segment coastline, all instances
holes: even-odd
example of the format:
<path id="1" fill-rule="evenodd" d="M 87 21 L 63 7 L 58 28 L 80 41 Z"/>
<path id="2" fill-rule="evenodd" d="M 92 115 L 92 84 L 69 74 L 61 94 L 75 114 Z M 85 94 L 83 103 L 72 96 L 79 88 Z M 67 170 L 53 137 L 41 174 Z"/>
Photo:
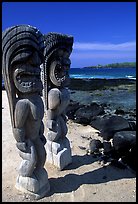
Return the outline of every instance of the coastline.
<path id="1" fill-rule="evenodd" d="M 101 90 L 108 87 L 112 87 L 122 85 L 131 85 L 131 84 L 135 86 L 136 84 L 136 80 L 132 79 L 126 79 L 122 78 L 114 79 L 96 79 L 98 78 L 94 79 L 79 79 L 71 78 L 70 81 L 69 89 L 74 90 L 81 90 L 88 91 L 92 90 L 101 89 Z"/>
<path id="2" fill-rule="evenodd" d="M 71 79 L 70 86 L 71 100 L 85 105 L 91 104 L 93 102 L 100 104 L 106 103 L 106 105 L 109 105 L 111 109 L 119 108 L 117 107 L 127 110 L 132 109 L 130 110 L 136 109 L 136 80 L 130 79 L 91 79 L 87 80 L 83 79 Z"/>
<path id="3" fill-rule="evenodd" d="M 103 139 L 102 144 L 104 143 L 104 139 L 108 141 L 105 141 L 110 144 L 112 148 L 118 148 L 119 142 L 121 143 L 120 138 L 124 138 L 124 141 L 122 143 L 122 147 L 123 147 L 121 155 L 121 160 L 124 156 L 127 158 L 127 162 L 125 161 L 130 168 L 136 169 L 135 161 L 136 153 L 133 154 L 128 157 L 124 150 L 126 148 L 127 150 L 125 139 L 131 140 L 136 139 L 136 80 L 124 79 L 99 79 L 81 80 L 75 79 L 72 84 L 72 88 L 70 92 L 71 98 L 71 103 L 68 111 L 67 112 L 68 117 L 77 123 L 84 125 L 89 125 L 93 128 L 95 128 L 100 131 L 100 135 Z M 118 141 L 115 145 L 118 147 L 112 147 L 115 133 L 116 132 L 121 135 Z M 95 145 L 93 137 L 91 142 L 93 142 L 92 146 Z M 135 150 L 135 141 L 132 146 Z M 123 132 L 123 128 L 127 132 Z M 107 121 L 108 125 L 105 125 Z"/>

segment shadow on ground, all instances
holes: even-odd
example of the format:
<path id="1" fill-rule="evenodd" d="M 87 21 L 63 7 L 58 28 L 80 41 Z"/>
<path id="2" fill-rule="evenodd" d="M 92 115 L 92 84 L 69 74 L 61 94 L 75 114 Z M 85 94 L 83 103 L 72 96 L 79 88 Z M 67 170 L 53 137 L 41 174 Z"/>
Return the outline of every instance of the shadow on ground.
<path id="1" fill-rule="evenodd" d="M 84 173 L 80 175 L 74 173 L 70 173 L 62 177 L 56 178 L 50 178 L 49 180 L 51 188 L 51 190 L 49 194 L 46 196 L 50 196 L 56 193 L 66 193 L 74 191 L 76 191 L 81 185 L 86 184 L 95 184 L 106 183 L 110 181 L 113 181 L 125 178 L 134 178 L 136 177 L 135 172 L 132 172 L 128 169 L 120 169 L 109 164 L 108 166 L 100 166 L 100 168 Z M 83 155 L 85 156 L 79 156 L 75 155 L 74 157 L 73 155 L 73 163 L 68 166 L 67 170 L 72 170 L 77 168 L 83 165 L 86 165 L 91 164 L 98 160 L 98 158 L 94 158 L 91 156 Z"/>

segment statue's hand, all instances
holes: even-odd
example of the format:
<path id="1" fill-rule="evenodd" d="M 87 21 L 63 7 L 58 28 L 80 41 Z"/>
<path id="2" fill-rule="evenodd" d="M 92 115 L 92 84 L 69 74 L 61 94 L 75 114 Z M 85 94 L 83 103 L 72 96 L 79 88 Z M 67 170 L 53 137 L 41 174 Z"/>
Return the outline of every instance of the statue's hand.
<path id="1" fill-rule="evenodd" d="M 37 153 L 35 147 L 33 143 L 30 139 L 28 139 L 24 142 L 19 142 L 16 144 L 19 150 L 19 154 L 22 159 L 27 160 L 31 162 L 30 164 L 30 166 L 32 162 L 32 164 L 36 163 L 37 159 Z"/>
<path id="2" fill-rule="evenodd" d="M 17 142 L 16 145 L 19 150 L 23 152 L 27 152 L 27 146 L 25 142 Z"/>
<path id="3" fill-rule="evenodd" d="M 52 130 L 56 130 L 57 124 L 55 120 L 47 120 L 47 121 L 46 125 L 48 129 Z"/>

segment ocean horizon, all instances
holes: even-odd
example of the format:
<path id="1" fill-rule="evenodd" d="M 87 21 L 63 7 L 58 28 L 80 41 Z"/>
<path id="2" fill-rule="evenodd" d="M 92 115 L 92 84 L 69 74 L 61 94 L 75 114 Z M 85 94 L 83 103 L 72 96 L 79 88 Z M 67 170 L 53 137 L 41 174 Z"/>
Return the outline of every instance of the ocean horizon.
<path id="1" fill-rule="evenodd" d="M 132 79 L 136 80 L 136 68 L 71 68 L 70 71 L 70 78 L 85 79 L 120 79 L 118 78 L 127 79 Z"/>

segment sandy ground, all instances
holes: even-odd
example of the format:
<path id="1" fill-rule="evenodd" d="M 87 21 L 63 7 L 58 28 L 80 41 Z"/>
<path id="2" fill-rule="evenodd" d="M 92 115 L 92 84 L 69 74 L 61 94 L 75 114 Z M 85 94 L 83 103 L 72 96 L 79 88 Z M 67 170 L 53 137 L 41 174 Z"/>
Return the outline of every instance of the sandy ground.
<path id="1" fill-rule="evenodd" d="M 65 170 L 59 171 L 53 166 L 47 163 L 46 162 L 45 167 L 48 173 L 49 181 L 51 189 L 50 194 L 36 202 L 136 202 L 136 176 L 134 172 L 129 169 L 121 169 L 112 166 L 108 164 L 104 165 L 98 161 L 98 159 L 92 157 L 92 155 L 86 155 L 86 151 L 85 148 L 79 148 L 82 147 L 87 147 L 90 137 L 99 139 L 98 135 L 97 130 L 89 126 L 84 126 L 68 121 L 68 133 L 67 137 L 69 138 L 71 144 L 72 152 L 73 163 L 68 166 Z M 9 109 L 6 92 L 2 90 L 2 202 L 34 202 L 26 195 L 16 189 L 15 186 L 16 179 L 18 172 L 18 168 L 22 159 L 19 156 L 18 151 L 15 145 L 16 143 L 12 133 L 10 117 Z"/>

